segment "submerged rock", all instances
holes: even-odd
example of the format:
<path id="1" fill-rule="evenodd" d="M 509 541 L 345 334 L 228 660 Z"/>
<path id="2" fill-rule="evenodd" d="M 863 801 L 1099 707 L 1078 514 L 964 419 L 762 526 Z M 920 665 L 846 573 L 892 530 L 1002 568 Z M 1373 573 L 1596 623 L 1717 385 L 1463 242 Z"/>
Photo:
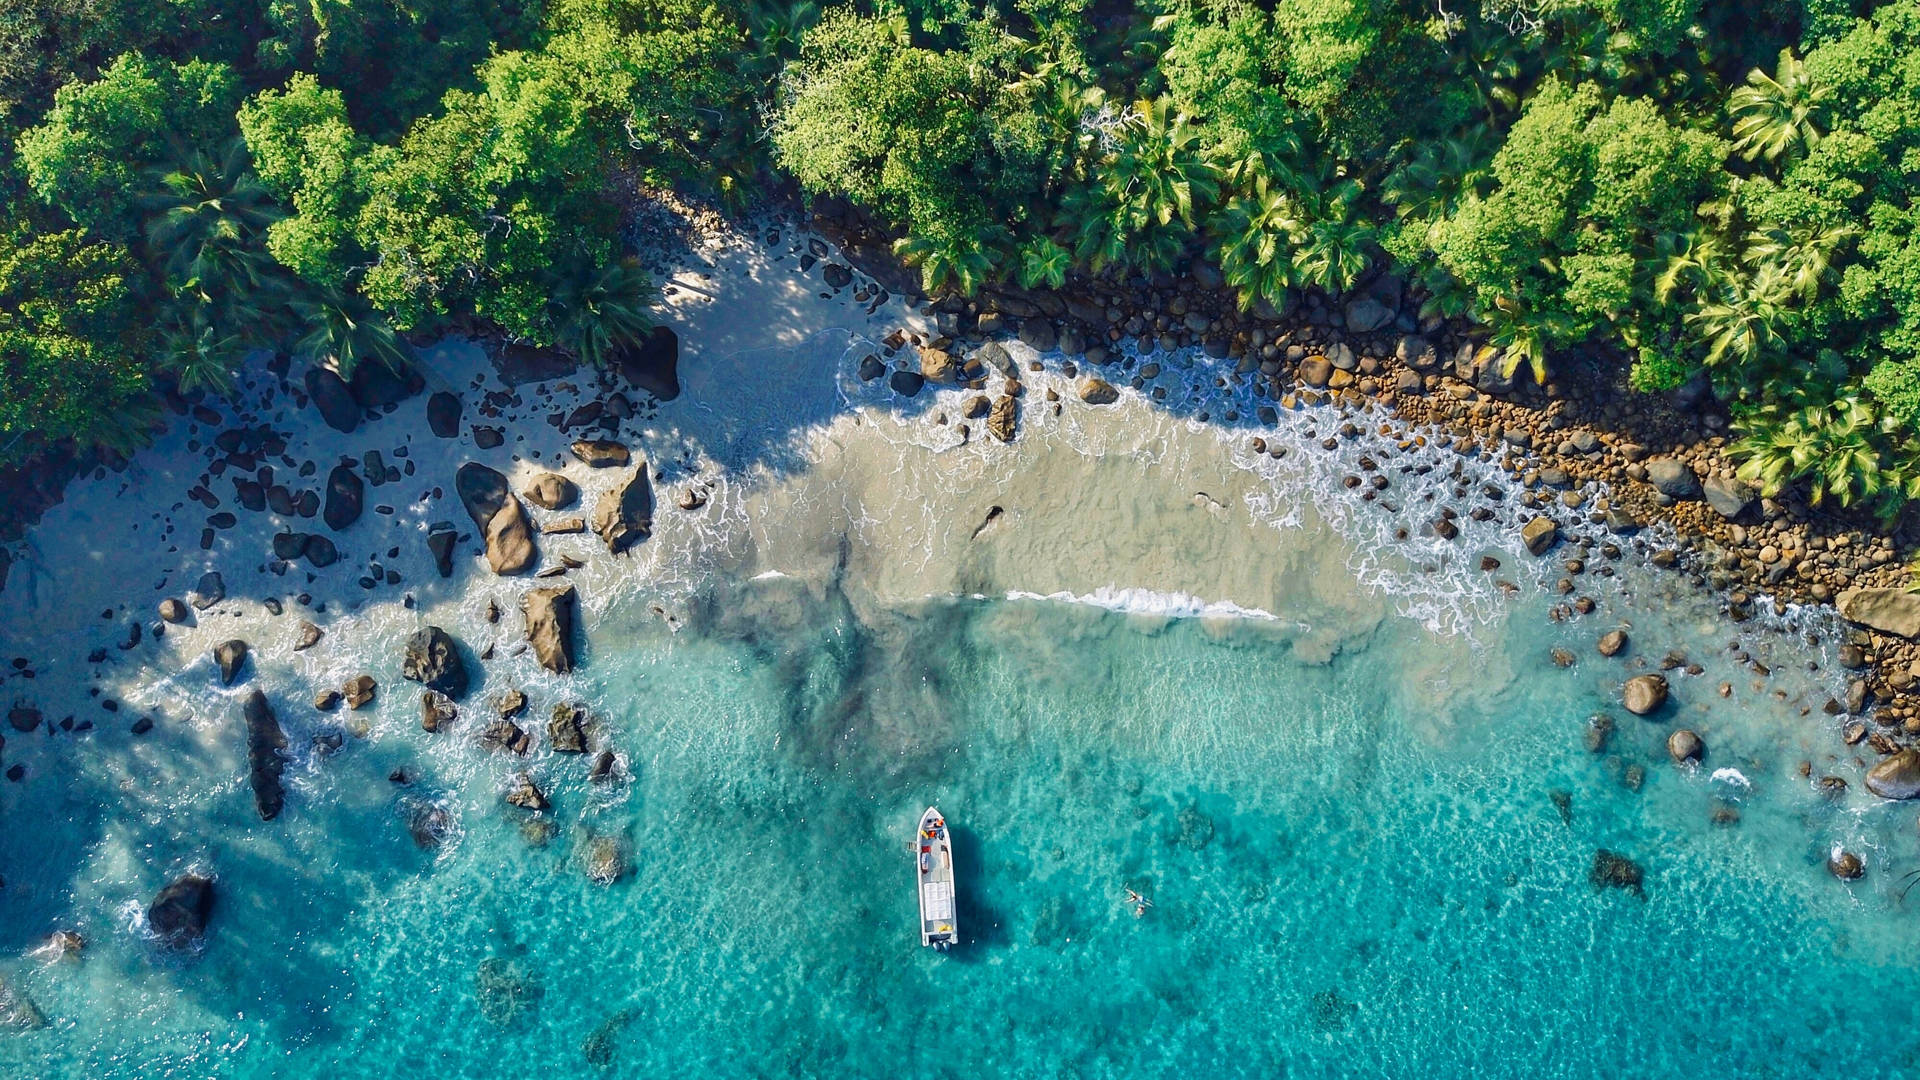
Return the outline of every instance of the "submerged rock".
<path id="1" fill-rule="evenodd" d="M 568 704 L 558 704 L 553 707 L 547 730 L 550 744 L 557 753 L 585 753 L 588 749 L 585 729 L 586 713 L 580 706 Z"/>
<path id="2" fill-rule="evenodd" d="M 654 496 L 646 462 L 642 460 L 627 480 L 604 493 L 595 508 L 592 524 L 594 530 L 615 555 L 650 536 L 654 507 Z"/>
<path id="3" fill-rule="evenodd" d="M 150 903 L 146 912 L 149 929 L 162 945 L 173 948 L 184 948 L 204 935 L 215 899 L 214 883 L 211 879 L 196 873 L 188 873 L 171 882 L 160 891 Z"/>
<path id="4" fill-rule="evenodd" d="M 570 672 L 574 668 L 573 639 L 574 610 L 576 595 L 573 585 L 531 589 L 522 597 L 522 608 L 525 619 L 527 639 L 541 665 L 548 670 L 558 673 Z"/>
<path id="5" fill-rule="evenodd" d="M 414 632 L 405 642 L 402 672 L 404 678 L 417 682 L 456 701 L 466 694 L 469 684 L 469 676 L 454 639 L 439 627 L 428 625 Z"/>
<path id="6" fill-rule="evenodd" d="M 590 833 L 580 846 L 579 857 L 584 871 L 589 879 L 599 884 L 611 884 L 626 876 L 632 868 L 626 843 L 621 837 L 600 833 Z"/>
<path id="7" fill-rule="evenodd" d="M 522 772 L 513 777 L 505 797 L 506 802 L 511 805 L 538 812 L 548 810 L 551 806 L 545 795 L 532 779 L 530 774 Z"/>
<path id="8" fill-rule="evenodd" d="M 411 798 L 404 804 L 406 827 L 410 837 L 420 850 L 434 850 L 441 846 L 454 829 L 455 821 L 451 810 L 440 803 Z"/>
<path id="9" fill-rule="evenodd" d="M 1589 877 L 1590 884 L 1597 889 L 1610 888 L 1622 889 L 1644 898 L 1644 870 L 1638 863 L 1627 857 L 1607 849 L 1598 849 L 1595 854 Z"/>
<path id="10" fill-rule="evenodd" d="M 284 791 L 281 779 L 285 764 L 281 754 L 289 744 L 263 693 L 256 689 L 248 695 L 243 705 L 248 751 L 249 778 L 254 794 L 256 807 L 263 820 L 271 820 L 278 815 L 284 804 Z"/>
<path id="11" fill-rule="evenodd" d="M 26 1031 L 44 1028 L 47 1023 L 45 1016 L 25 993 L 0 978 L 0 1030 Z"/>
<path id="12" fill-rule="evenodd" d="M 543 989 L 538 979 L 516 960 L 502 957 L 489 957 L 480 964 L 475 977 L 476 1000 L 482 1016 L 489 1022 L 498 1026 L 507 1026 L 537 1007 L 543 996 Z"/>

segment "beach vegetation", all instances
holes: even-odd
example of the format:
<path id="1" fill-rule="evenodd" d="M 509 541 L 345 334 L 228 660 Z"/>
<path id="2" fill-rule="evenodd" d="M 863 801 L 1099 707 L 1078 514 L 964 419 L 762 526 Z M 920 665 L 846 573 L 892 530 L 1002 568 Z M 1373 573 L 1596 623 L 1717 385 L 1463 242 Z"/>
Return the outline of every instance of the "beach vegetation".
<path id="1" fill-rule="evenodd" d="M 1832 506 L 1899 507 L 1915 490 L 1920 393 L 1920 0 L 1710 6 L 1694 0 L 1184 0 L 1108 10 L 1081 0 L 914 0 L 891 6 L 808 0 L 357 0 L 130 0 L 108 4 L 10 3 L 0 65 L 0 195 L 9 205 L 0 463 L 54 444 L 136 439 L 145 424 L 108 421 L 169 388 L 223 394 L 250 349 L 288 347 L 342 366 L 404 359 L 405 336 L 476 325 L 603 364 L 650 325 L 651 285 L 632 262 L 632 192 L 675 187 L 737 209 L 782 192 L 849 205 L 890 234 L 929 292 L 1066 288 L 1079 275 L 1117 282 L 1212 263 L 1245 310 L 1283 309 L 1303 288 L 1342 296 L 1389 272 L 1405 280 L 1424 315 L 1460 320 L 1509 367 L 1549 381 L 1566 355 L 1602 358 L 1646 394 L 1708 381 L 1729 412 L 1746 473 L 1772 491 L 1796 487 Z M 56 312 L 44 300 L 64 293 L 86 301 Z"/>

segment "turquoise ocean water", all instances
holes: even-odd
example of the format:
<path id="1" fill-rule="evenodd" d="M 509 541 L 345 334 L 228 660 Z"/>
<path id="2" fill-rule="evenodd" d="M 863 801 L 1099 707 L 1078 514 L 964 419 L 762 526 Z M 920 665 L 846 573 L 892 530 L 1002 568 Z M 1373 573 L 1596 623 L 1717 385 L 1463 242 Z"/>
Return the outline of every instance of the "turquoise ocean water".
<path id="1" fill-rule="evenodd" d="M 537 761 L 556 805 L 551 836 L 536 835 L 451 753 L 422 759 L 420 731 L 376 740 L 296 779 L 295 812 L 268 826 L 228 789 L 125 813 L 80 781 L 55 802 L 12 807 L 0 851 L 11 874 L 71 877 L 59 915 L 92 940 L 84 963 L 15 964 L 12 978 L 51 1019 L 46 1029 L 0 1037 L 0 1063 L 11 1076 L 497 1076 L 510 1073 L 708 1076 L 1678 1076 L 1913 1075 L 1912 918 L 1886 868 L 1913 859 L 1912 814 L 1831 807 L 1794 775 L 1795 752 L 1717 732 L 1708 764 L 1738 765 L 1754 786 L 1676 772 L 1659 748 L 1666 729 L 1622 714 L 1611 760 L 1582 746 L 1584 717 L 1608 706 L 1597 672 L 1421 670 L 1426 630 L 1406 620 L 1381 623 L 1324 663 L 1302 662 L 1274 629 L 1153 619 L 1051 601 L 940 601 L 870 619 L 776 582 L 725 599 L 681 633 L 608 623 L 592 683 L 632 779 L 610 791 L 587 784 L 579 758 Z M 156 874 L 87 858 L 88 839 L 104 832 L 160 865 L 214 867 L 221 892 L 208 943 L 190 960 L 160 957 L 137 934 L 138 908 Z M 928 802 L 956 824 L 966 945 L 945 956 L 916 946 L 907 836 Z M 1647 868 L 1645 898 L 1588 885 L 1597 847 L 1628 853 Z M 440 799 L 460 824 L 438 852 L 418 850 L 404 824 L 414 799 Z M 1843 886 L 1819 866 L 1828 839 L 1871 845 L 1869 878 Z M 610 886 L 589 881 L 581 859 L 597 837 L 630 852 L 631 873 Z M 44 930 L 49 912 L 3 909 L 10 952 Z M 1130 886 L 1156 902 L 1140 919 L 1120 899 Z M 403 762 L 423 775 L 404 790 L 384 778 Z M 1710 824 L 1715 803 L 1738 807 L 1738 825 Z M 1638 793 L 1617 779 L 1634 763 L 1646 770 Z M 1718 666 L 1682 691 L 1705 692 Z"/>

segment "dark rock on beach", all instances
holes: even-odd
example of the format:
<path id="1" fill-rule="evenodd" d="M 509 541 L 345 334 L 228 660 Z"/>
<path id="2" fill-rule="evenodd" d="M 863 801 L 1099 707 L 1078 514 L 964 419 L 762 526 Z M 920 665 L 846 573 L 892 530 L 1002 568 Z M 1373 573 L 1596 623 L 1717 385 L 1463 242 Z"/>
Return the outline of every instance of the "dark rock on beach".
<path id="1" fill-rule="evenodd" d="M 681 387 L 677 375 L 679 344 L 677 333 L 665 326 L 654 326 L 639 347 L 623 351 L 616 361 L 618 373 L 632 385 L 647 392 L 661 402 L 672 401 L 680 395 Z"/>
<path id="2" fill-rule="evenodd" d="M 364 508 L 364 484 L 359 474 L 345 464 L 338 464 L 330 471 L 326 485 L 322 519 L 329 528 L 339 532 L 359 520 Z"/>
<path id="3" fill-rule="evenodd" d="M 286 737 L 264 695 L 257 689 L 248 694 L 243 706 L 247 737 L 249 778 L 254 792 L 256 807 L 263 820 L 271 820 L 279 814 L 284 802 L 284 791 L 280 777 L 286 764 L 280 753 L 288 746 Z"/>
<path id="4" fill-rule="evenodd" d="M 455 491 L 484 538 L 486 554 L 490 566 L 497 575 L 509 575 L 523 572 L 532 566 L 536 555 L 529 521 L 518 499 L 513 495 L 503 474 L 484 465 L 468 461 L 456 473 Z"/>
<path id="5" fill-rule="evenodd" d="M 908 398 L 915 397 L 921 390 L 926 380 L 918 371 L 896 370 L 889 375 L 889 386 L 895 393 Z"/>
<path id="6" fill-rule="evenodd" d="M 467 693 L 469 676 L 455 640 L 441 628 L 430 625 L 413 632 L 405 642 L 402 671 L 403 677 L 419 683 L 456 701 Z"/>
<path id="7" fill-rule="evenodd" d="M 330 369 L 313 365 L 305 372 L 304 383 L 309 397 L 329 427 L 344 433 L 353 431 L 360 422 L 362 411 L 347 383 Z"/>
<path id="8" fill-rule="evenodd" d="M 162 945 L 172 948 L 184 948 L 203 936 L 214 905 L 215 893 L 213 880 L 196 873 L 188 873 L 169 883 L 151 900 L 146 912 L 149 929 Z"/>
<path id="9" fill-rule="evenodd" d="M 437 438 L 450 439 L 458 436 L 463 412 L 463 403 L 458 395 L 444 390 L 431 395 L 426 404 L 426 418 L 430 429 Z"/>
<path id="10" fill-rule="evenodd" d="M 226 592 L 222 575 L 217 571 L 210 571 L 202 575 L 189 597 L 194 607 L 204 611 L 225 599 Z"/>

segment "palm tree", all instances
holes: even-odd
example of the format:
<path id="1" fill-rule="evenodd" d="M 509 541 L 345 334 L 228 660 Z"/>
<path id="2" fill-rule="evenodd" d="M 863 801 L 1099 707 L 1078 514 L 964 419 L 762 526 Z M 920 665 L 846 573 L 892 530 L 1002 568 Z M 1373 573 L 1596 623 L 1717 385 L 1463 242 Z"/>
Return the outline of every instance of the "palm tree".
<path id="1" fill-rule="evenodd" d="M 1515 298 L 1501 296 L 1494 299 L 1492 307 L 1484 313 L 1484 321 L 1489 329 L 1488 344 L 1503 350 L 1502 374 L 1510 378 L 1523 362 L 1527 364 L 1538 383 L 1545 386 L 1550 352 L 1572 336 L 1573 322 L 1565 313 L 1554 309 L 1529 310 Z"/>
<path id="2" fill-rule="evenodd" d="M 1807 152 L 1822 136 L 1819 126 L 1821 109 L 1831 93 L 1827 87 L 1813 81 L 1803 63 L 1788 50 L 1781 51 L 1775 75 L 1770 76 L 1758 67 L 1748 74 L 1746 85 L 1734 89 L 1728 102 L 1736 150 L 1750 161 L 1761 156 L 1770 161 Z"/>
<path id="3" fill-rule="evenodd" d="M 1709 344 L 1704 362 L 1711 367 L 1730 359 L 1741 365 L 1750 365 L 1783 347 L 1780 326 L 1791 298 L 1786 283 L 1774 267 L 1768 266 L 1752 279 L 1736 281 L 1724 295 L 1704 303 L 1685 316 L 1685 322 L 1696 329 Z"/>
<path id="4" fill-rule="evenodd" d="M 1889 419 L 1881 416 L 1850 386 L 1837 394 L 1813 396 L 1801 388 L 1784 402 L 1773 403 L 1735 421 L 1743 436 L 1730 445 L 1729 453 L 1742 460 L 1736 475 L 1759 486 L 1764 495 L 1774 496 L 1786 485 L 1805 478 L 1809 483 L 1810 500 L 1816 505 L 1831 496 L 1844 508 L 1862 501 L 1879 501 L 1883 512 L 1913 493 L 1906 490 L 1920 474 L 1909 477 L 1883 467 L 1883 445 L 1890 440 Z"/>
<path id="5" fill-rule="evenodd" d="M 200 151 L 158 176 L 158 191 L 145 201 L 151 213 L 146 231 L 150 247 L 160 261 L 164 274 L 175 294 L 213 302 L 237 299 L 259 286 L 273 266 L 263 248 L 264 231 L 282 215 L 272 198 L 249 169 L 246 147 L 237 138 L 219 159 Z"/>
<path id="6" fill-rule="evenodd" d="M 1357 206 L 1364 189 L 1356 180 L 1325 178 L 1316 190 L 1305 193 L 1307 225 L 1297 242 L 1292 260 L 1300 282 L 1338 293 L 1347 290 L 1370 268 L 1376 232 L 1371 224 L 1355 220 Z"/>
<path id="7" fill-rule="evenodd" d="M 1075 256 L 1096 272 L 1120 261 L 1144 269 L 1167 269 L 1182 253 L 1197 216 L 1218 194 L 1217 170 L 1200 153 L 1199 133 L 1187 115 L 1175 112 L 1169 97 L 1140 102 L 1126 110 L 1112 134 L 1112 150 L 1099 165 L 1095 181 L 1068 194 L 1062 206 L 1070 229 L 1075 235 Z"/>
<path id="8" fill-rule="evenodd" d="M 556 343 L 578 359 L 596 368 L 606 366 L 618 350 L 638 343 L 653 327 L 649 311 L 656 299 L 649 276 L 631 258 L 598 266 L 584 259 L 576 259 L 551 279 L 548 307 Z"/>
<path id="9" fill-rule="evenodd" d="M 1042 236 L 1031 239 L 1020 247 L 1021 266 L 1019 275 L 1022 287 L 1030 289 L 1044 282 L 1049 288 L 1058 289 L 1062 287 L 1072 260 L 1071 253 L 1050 237 Z"/>
<path id="10" fill-rule="evenodd" d="M 1210 224 L 1210 231 L 1214 236 L 1215 253 L 1226 282 L 1237 290 L 1238 304 L 1244 312 L 1263 299 L 1276 308 L 1283 307 L 1285 291 L 1297 281 L 1291 250 L 1305 228 L 1295 199 L 1263 174 L 1254 177 L 1249 192 L 1232 198 Z"/>
<path id="11" fill-rule="evenodd" d="M 209 390 L 225 398 L 231 396 L 235 382 L 235 372 L 247 353 L 247 346 L 239 335 L 220 332 L 205 305 L 200 305 L 163 334 L 156 365 L 174 375 L 181 391 Z"/>
<path id="12" fill-rule="evenodd" d="M 1708 294 L 1731 279 L 1734 269 L 1727 246 L 1718 232 L 1703 227 L 1682 233 L 1663 233 L 1654 237 L 1652 251 L 1641 263 L 1643 273 L 1651 274 L 1650 293 L 1657 302 L 1668 305 L 1684 288 L 1696 295 Z"/>
<path id="13" fill-rule="evenodd" d="M 316 290 L 291 302 L 291 307 L 309 328 L 296 344 L 297 350 L 318 361 L 331 361 L 341 378 L 350 378 L 357 365 L 370 360 L 378 361 L 397 373 L 409 364 L 408 352 L 392 327 L 359 296 L 329 288 Z"/>
<path id="14" fill-rule="evenodd" d="M 1423 144 L 1415 156 L 1386 177 L 1381 188 L 1382 201 L 1392 205 L 1397 217 L 1439 218 L 1448 216 L 1464 201 L 1487 194 L 1493 183 L 1492 160 L 1497 146 L 1489 125 L 1479 124 L 1457 136 Z"/>
<path id="15" fill-rule="evenodd" d="M 1831 275 L 1833 258 L 1842 244 L 1858 235 L 1860 230 L 1850 225 L 1822 226 L 1811 222 L 1791 227 L 1764 225 L 1749 234 L 1744 258 L 1748 265 L 1761 270 L 1771 267 L 1789 294 L 1806 301 L 1815 300 L 1821 286 Z"/>
<path id="16" fill-rule="evenodd" d="M 1007 239 L 1005 227 L 992 224 L 974 233 L 943 228 L 910 236 L 896 242 L 892 250 L 909 264 L 920 268 L 924 288 L 931 295 L 949 288 L 963 295 L 971 296 L 996 273 L 998 247 Z"/>

